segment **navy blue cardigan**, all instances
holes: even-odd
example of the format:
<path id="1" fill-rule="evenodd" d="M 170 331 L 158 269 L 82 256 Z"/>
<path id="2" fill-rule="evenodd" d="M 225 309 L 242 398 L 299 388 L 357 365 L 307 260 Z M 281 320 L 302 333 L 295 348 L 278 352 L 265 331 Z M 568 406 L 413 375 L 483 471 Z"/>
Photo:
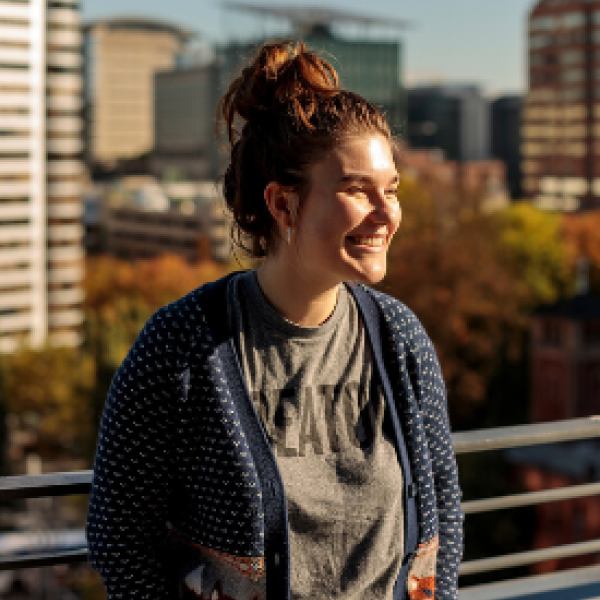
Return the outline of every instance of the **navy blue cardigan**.
<path id="1" fill-rule="evenodd" d="M 101 574 L 110 600 L 170 600 L 178 597 L 177 567 L 171 565 L 170 532 L 212 553 L 213 557 L 259 573 L 267 569 L 267 600 L 288 600 L 290 565 L 285 494 L 276 461 L 246 389 L 229 326 L 226 288 L 229 277 L 203 286 L 155 313 L 145 326 L 112 381 L 101 425 L 86 529 L 90 562 Z M 397 448 L 405 475 L 406 507 L 416 502 L 415 528 L 406 510 L 407 554 L 397 582 L 394 598 L 457 600 L 457 574 L 462 551 L 462 515 L 455 459 L 451 442 L 443 380 L 432 343 L 415 315 L 397 300 L 360 285 L 352 285 L 371 343 L 397 433 Z"/>

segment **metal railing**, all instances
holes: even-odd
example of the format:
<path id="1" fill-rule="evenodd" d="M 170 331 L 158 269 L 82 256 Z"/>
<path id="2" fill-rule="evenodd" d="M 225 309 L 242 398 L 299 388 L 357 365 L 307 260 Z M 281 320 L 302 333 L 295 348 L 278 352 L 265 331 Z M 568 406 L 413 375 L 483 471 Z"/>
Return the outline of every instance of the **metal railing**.
<path id="1" fill-rule="evenodd" d="M 539 424 L 478 430 L 453 434 L 453 439 L 456 455 L 478 452 L 594 438 L 600 438 L 600 416 Z M 92 474 L 91 470 L 74 472 L 0 478 L 0 501 L 18 499 L 62 496 L 89 493 Z M 553 559 L 571 557 L 600 552 L 600 539 L 576 543 L 463 562 L 460 571 L 460 575 L 470 575 L 497 570 L 529 565 Z M 463 502 L 463 509 L 467 516 L 484 512 L 528 506 L 600 494 L 600 482 Z M 0 557 L 0 571 L 87 561 L 87 550 L 82 548 L 74 551 L 61 551 L 24 556 Z M 600 583 L 600 567 L 586 570 L 587 576 Z M 519 590 L 522 596 L 524 582 L 531 579 L 532 585 L 539 587 L 539 577 L 519 579 Z M 478 585 L 476 598 L 498 598 L 511 596 L 488 596 Z M 561 573 L 564 581 L 568 580 L 569 571 Z M 461 597 L 469 597 L 469 587 Z M 490 584 L 490 589 L 499 584 Z"/>

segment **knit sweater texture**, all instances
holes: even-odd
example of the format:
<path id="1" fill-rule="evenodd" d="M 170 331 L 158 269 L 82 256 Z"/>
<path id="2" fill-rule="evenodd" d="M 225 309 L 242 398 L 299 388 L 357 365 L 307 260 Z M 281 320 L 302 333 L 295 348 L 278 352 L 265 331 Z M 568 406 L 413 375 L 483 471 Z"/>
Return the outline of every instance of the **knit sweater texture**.
<path id="1" fill-rule="evenodd" d="M 157 311 L 144 327 L 115 376 L 110 389 L 100 429 L 86 530 L 91 565 L 101 573 L 109 600 L 173 600 L 179 597 L 181 571 L 189 557 L 173 550 L 183 545 L 202 553 L 203 558 L 232 565 L 246 578 L 267 572 L 267 600 L 289 599 L 290 563 L 285 495 L 274 457 L 248 395 L 234 349 L 225 302 L 214 302 L 213 288 L 227 284 L 222 281 L 200 287 L 179 300 Z M 410 560 L 406 581 L 398 581 L 396 598 L 456 600 L 458 567 L 462 553 L 462 515 L 456 465 L 450 435 L 443 380 L 433 345 L 415 315 L 396 299 L 362 286 L 355 286 L 354 296 L 369 295 L 381 320 L 381 344 L 396 409 L 404 435 L 416 492 L 418 523 L 418 548 Z"/>

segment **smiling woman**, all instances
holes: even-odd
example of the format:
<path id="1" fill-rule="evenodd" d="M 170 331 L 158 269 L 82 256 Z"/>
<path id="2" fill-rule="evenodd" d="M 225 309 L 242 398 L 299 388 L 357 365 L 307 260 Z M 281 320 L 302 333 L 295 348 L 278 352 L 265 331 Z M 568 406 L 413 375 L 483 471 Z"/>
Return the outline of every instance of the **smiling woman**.
<path id="1" fill-rule="evenodd" d="M 387 250 L 401 218 L 390 130 L 381 111 L 363 98 L 338 86 L 335 69 L 300 43 L 267 43 L 226 92 L 218 108 L 230 142 L 231 161 L 224 178 L 225 196 L 239 231 L 238 239 L 261 262 L 257 268 L 205 285 L 158 312 L 147 323 L 112 382 L 100 432 L 87 528 L 91 563 L 101 572 L 110 600 L 123 597 L 136 599 L 345 600 L 457 599 L 457 570 L 462 552 L 462 515 L 442 377 L 433 346 L 416 317 L 400 302 L 366 287 L 385 277 Z"/>

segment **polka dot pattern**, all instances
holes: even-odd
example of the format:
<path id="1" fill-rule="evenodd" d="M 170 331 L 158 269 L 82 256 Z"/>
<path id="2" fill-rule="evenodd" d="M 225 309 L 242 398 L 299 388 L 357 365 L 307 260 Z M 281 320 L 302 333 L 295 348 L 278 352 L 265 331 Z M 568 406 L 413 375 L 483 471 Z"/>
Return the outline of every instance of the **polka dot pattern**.
<path id="1" fill-rule="evenodd" d="M 170 526 L 195 543 L 230 556 L 265 558 L 265 521 L 262 486 L 217 346 L 205 318 L 205 301 L 202 287 L 156 312 L 142 330 L 112 382 L 100 429 L 86 530 L 91 564 L 101 573 L 109 600 L 165 600 L 179 597 L 173 568 L 169 566 L 168 533 Z M 397 300 L 370 290 L 385 317 L 391 384 L 399 391 L 399 415 L 406 426 L 406 437 L 417 488 L 420 528 L 420 545 L 427 545 L 439 535 L 440 544 L 436 567 L 436 600 L 456 599 L 457 570 L 462 552 L 462 517 L 456 467 L 450 437 L 443 380 L 433 347 L 417 318 Z M 418 553 L 412 568 L 417 569 Z"/>
<path id="2" fill-rule="evenodd" d="M 388 347 L 386 354 L 390 360 L 390 377 L 393 387 L 399 392 L 398 415 L 406 426 L 406 440 L 418 492 L 417 497 L 419 520 L 419 547 L 426 548 L 439 541 L 436 565 L 435 600 L 456 600 L 458 596 L 457 587 L 458 569 L 463 550 L 463 514 L 461 509 L 458 476 L 448 417 L 445 387 L 439 363 L 432 343 L 419 320 L 408 308 L 394 298 L 373 290 L 368 290 L 382 309 L 386 326 Z M 410 570 L 418 572 L 419 551 Z"/>

